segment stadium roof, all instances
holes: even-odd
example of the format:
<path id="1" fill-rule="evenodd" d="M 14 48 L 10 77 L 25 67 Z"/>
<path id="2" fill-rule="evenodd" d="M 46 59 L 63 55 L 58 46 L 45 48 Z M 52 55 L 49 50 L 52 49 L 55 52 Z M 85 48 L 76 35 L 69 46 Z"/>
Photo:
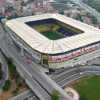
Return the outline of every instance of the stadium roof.
<path id="1" fill-rule="evenodd" d="M 39 15 L 24 17 L 19 18 L 7 21 L 6 24 L 11 30 L 17 34 L 17 36 L 18 36 L 26 42 L 29 46 L 35 50 L 39 51 L 38 52 L 50 54 L 54 54 L 66 52 L 89 44 L 99 41 L 100 41 L 100 30 L 91 26 L 88 25 L 75 20 L 71 18 L 65 17 L 64 15 L 56 14 L 42 14 L 44 15 Z M 79 29 L 85 32 L 83 33 L 69 37 L 56 40 L 51 40 L 47 38 L 38 32 L 37 31 L 26 24 L 25 24 L 26 22 L 40 20 L 47 19 L 49 18 L 53 18 L 65 23 L 66 24 L 70 25 L 71 26 Z"/>

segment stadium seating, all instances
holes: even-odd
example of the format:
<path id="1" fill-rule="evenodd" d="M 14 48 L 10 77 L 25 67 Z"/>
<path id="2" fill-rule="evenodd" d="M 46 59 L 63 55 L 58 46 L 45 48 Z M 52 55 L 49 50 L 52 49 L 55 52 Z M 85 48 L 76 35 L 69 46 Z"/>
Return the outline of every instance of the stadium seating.
<path id="1" fill-rule="evenodd" d="M 74 33 L 70 30 L 69 29 L 59 28 L 58 31 L 59 32 L 65 35 L 66 36 L 71 36 L 75 34 L 76 33 Z"/>

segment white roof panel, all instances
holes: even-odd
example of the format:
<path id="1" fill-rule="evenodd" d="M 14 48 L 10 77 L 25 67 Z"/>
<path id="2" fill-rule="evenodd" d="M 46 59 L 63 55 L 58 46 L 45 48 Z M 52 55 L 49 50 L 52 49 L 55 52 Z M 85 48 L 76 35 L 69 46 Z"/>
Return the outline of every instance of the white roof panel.
<path id="1" fill-rule="evenodd" d="M 53 54 L 57 53 L 61 53 L 72 50 L 72 49 L 76 49 L 76 48 L 84 46 L 88 44 L 94 43 L 95 42 L 100 41 L 100 30 L 96 28 L 95 28 L 92 26 L 85 24 L 75 20 L 64 16 L 59 14 L 42 14 L 44 15 L 39 15 L 24 17 L 19 18 L 7 21 L 6 24 L 9 28 L 21 38 L 32 48 L 42 53 Z M 31 21 L 41 20 L 43 19 L 47 19 L 49 18 L 53 18 L 65 23 L 66 24 L 68 24 L 73 27 L 74 27 L 79 29 L 85 32 L 83 33 L 69 37 L 64 38 L 56 40 L 51 40 L 47 38 L 38 32 L 37 31 L 26 24 L 24 23 Z"/>

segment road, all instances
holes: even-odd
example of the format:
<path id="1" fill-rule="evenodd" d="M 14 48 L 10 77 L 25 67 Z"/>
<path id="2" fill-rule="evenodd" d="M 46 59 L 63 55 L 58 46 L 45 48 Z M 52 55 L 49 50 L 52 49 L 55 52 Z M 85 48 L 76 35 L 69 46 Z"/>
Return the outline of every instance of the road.
<path id="1" fill-rule="evenodd" d="M 0 87 L 3 87 L 5 83 L 5 82 L 8 78 L 8 73 L 9 75 L 8 70 L 8 66 L 6 61 L 0 49 L 0 61 L 2 64 L 3 77 L 1 81 L 0 79 Z M 4 37 L 3 36 L 0 32 L 0 39 Z M 0 30 L 3 31 L 2 27 L 0 25 Z"/>
<path id="2" fill-rule="evenodd" d="M 56 75 L 52 77 L 51 77 L 54 81 L 62 87 L 63 87 L 73 81 L 85 76 L 93 74 L 94 76 L 94 74 L 97 75 L 95 74 L 100 75 L 100 66 L 82 66 L 80 67 L 71 68 L 70 70 L 65 70 L 64 72 L 60 73 L 58 74 L 60 75 Z"/>
<path id="3" fill-rule="evenodd" d="M 33 95 L 33 92 L 29 90 L 25 91 L 24 92 L 19 94 L 19 95 L 9 98 L 8 100 L 27 100 L 25 99 L 30 100 L 39 100 L 35 95 L 34 93 Z"/>

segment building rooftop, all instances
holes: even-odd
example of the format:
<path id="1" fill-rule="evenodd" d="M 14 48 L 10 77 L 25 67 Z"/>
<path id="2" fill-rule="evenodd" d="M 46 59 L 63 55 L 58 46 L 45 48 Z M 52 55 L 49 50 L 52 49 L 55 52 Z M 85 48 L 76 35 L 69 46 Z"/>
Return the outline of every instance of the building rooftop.
<path id="1" fill-rule="evenodd" d="M 27 43 L 30 47 L 39 52 L 43 53 L 52 54 L 56 54 L 66 52 L 77 48 L 82 47 L 95 42 L 100 41 L 100 30 L 84 23 L 82 23 L 71 18 L 69 18 L 63 15 L 57 14 L 41 14 L 43 15 L 39 15 L 24 17 L 22 17 L 10 20 L 7 21 L 6 24 L 14 33 Z M 76 29 L 80 30 L 81 32 L 80 34 L 69 36 L 62 38 L 51 40 L 53 39 L 48 38 L 42 34 L 33 27 L 29 27 L 31 26 L 26 23 L 30 22 L 39 21 L 39 20 L 52 19 L 50 18 L 60 21 L 60 22 L 65 24 L 71 26 L 71 29 L 75 28 Z"/>

